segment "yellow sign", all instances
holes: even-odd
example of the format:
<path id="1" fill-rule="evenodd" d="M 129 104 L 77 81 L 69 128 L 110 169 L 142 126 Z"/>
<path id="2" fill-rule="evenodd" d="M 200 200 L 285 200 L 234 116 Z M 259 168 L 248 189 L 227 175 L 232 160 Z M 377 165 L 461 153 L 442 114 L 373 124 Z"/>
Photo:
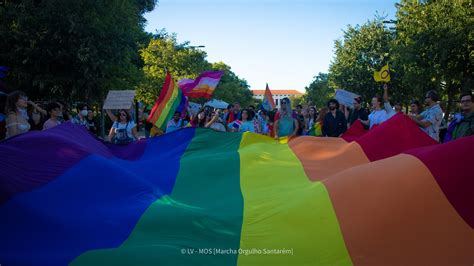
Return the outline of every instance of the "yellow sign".
<path id="1" fill-rule="evenodd" d="M 374 80 L 377 82 L 383 82 L 387 83 L 390 82 L 390 75 L 389 68 L 388 64 L 383 67 L 382 68 L 381 70 L 377 72 L 376 70 L 374 73 Z"/>

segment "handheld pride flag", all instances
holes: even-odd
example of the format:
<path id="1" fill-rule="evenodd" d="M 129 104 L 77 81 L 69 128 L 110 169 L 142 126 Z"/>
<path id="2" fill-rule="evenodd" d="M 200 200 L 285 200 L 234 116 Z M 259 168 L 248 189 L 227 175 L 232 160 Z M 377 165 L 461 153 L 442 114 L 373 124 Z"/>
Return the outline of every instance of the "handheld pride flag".
<path id="1" fill-rule="evenodd" d="M 242 123 L 240 120 L 234 120 L 233 122 L 229 123 L 228 127 L 230 128 L 239 129 Z"/>
<path id="2" fill-rule="evenodd" d="M 205 98 L 210 99 L 221 78 L 225 71 L 204 71 L 199 77 L 194 80 L 190 79 L 183 79 L 177 82 L 185 96 L 192 98 Z"/>
<path id="3" fill-rule="evenodd" d="M 265 92 L 262 105 L 264 109 L 268 111 L 273 110 L 276 106 L 274 101 L 273 98 L 272 94 L 269 88 L 268 84 L 267 82 Z"/>
<path id="4" fill-rule="evenodd" d="M 155 104 L 152 109 L 148 118 L 148 122 L 153 124 L 160 129 L 165 130 L 167 123 L 172 117 L 176 111 L 182 112 L 185 111 L 188 105 L 188 101 L 187 99 L 179 88 L 175 86 L 174 82 L 170 74 L 168 72 L 161 92 Z"/>
<path id="5" fill-rule="evenodd" d="M 377 82 L 383 82 L 387 83 L 390 82 L 390 73 L 388 64 L 385 65 L 385 66 L 381 68 L 381 70 L 377 72 L 376 70 L 374 73 L 374 80 Z"/>

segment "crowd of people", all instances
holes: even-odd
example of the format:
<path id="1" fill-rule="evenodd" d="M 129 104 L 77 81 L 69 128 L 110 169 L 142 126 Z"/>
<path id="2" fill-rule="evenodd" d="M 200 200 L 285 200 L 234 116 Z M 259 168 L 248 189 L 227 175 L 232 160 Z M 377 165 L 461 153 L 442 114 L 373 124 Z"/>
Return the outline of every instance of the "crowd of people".
<path id="1" fill-rule="evenodd" d="M 335 99 L 328 100 L 326 107 L 318 109 L 314 106 L 307 106 L 297 105 L 293 111 L 289 98 L 281 99 L 281 106 L 279 110 L 267 111 L 262 109 L 258 110 L 253 106 L 241 109 L 239 103 L 230 104 L 226 110 L 215 110 L 209 107 L 204 108 L 191 118 L 183 118 L 182 114 L 177 112 L 169 123 L 164 134 L 186 126 L 210 128 L 218 131 L 239 132 L 252 132 L 277 138 L 286 136 L 291 137 L 306 135 L 325 137 L 341 137 L 358 120 L 366 130 L 370 130 L 388 120 L 397 113 L 402 113 L 402 105 L 397 103 L 392 106 L 389 100 L 388 86 L 385 84 L 383 96 L 376 95 L 372 98 L 370 109 L 364 107 L 362 99 L 358 97 L 354 98 L 353 106 L 349 107 L 342 105 Z M 472 101 L 472 93 L 463 93 L 460 98 L 461 113 L 455 114 L 446 132 L 441 132 L 444 115 L 439 103 L 439 95 L 432 89 L 425 94 L 424 106 L 417 100 L 412 101 L 407 115 L 429 136 L 439 142 L 447 141 L 474 134 L 474 126 L 473 119 L 474 105 Z"/>
<path id="2" fill-rule="evenodd" d="M 156 136 L 172 132 L 185 127 L 195 127 L 208 128 L 223 132 L 252 132 L 278 138 L 287 136 L 291 138 L 305 135 L 325 137 L 340 137 L 358 120 L 366 130 L 370 130 L 385 122 L 397 113 L 402 113 L 402 108 L 400 104 L 390 105 L 387 86 L 385 84 L 383 96 L 375 95 L 371 100 L 370 109 L 365 107 L 363 100 L 359 97 L 354 98 L 353 104 L 350 108 L 341 104 L 335 99 L 328 100 L 326 107 L 306 106 L 298 105 L 292 110 L 289 97 L 282 99 L 280 108 L 269 111 L 251 105 L 243 109 L 238 102 L 228 105 L 227 109 L 217 109 L 206 106 L 194 114 L 189 108 L 185 113 L 175 112 L 172 119 L 168 122 L 165 131 L 145 121 L 149 112 L 149 108 L 140 111 L 139 119 L 137 123 L 130 110 L 119 110 L 115 113 L 107 109 L 107 114 L 112 124 L 109 131 L 108 140 L 116 144 L 127 144 L 138 140 L 140 128 L 144 128 L 145 137 Z M 6 95 L 0 95 L 4 99 L 4 114 L 0 114 L 0 139 L 6 138 L 33 130 L 47 130 L 67 121 L 85 127 L 94 134 L 98 134 L 98 124 L 95 118 L 97 112 L 93 110 L 86 104 L 79 104 L 76 108 L 76 115 L 72 116 L 67 104 L 61 101 L 54 101 L 46 104 L 29 100 L 23 92 L 16 91 Z M 424 131 L 435 140 L 439 142 L 448 141 L 474 134 L 474 106 L 472 93 L 463 93 L 460 98 L 461 113 L 454 114 L 445 134 L 439 133 L 444 114 L 439 104 L 439 95 L 434 91 L 428 91 L 425 95 L 424 107 L 419 101 L 412 101 L 407 115 Z"/>
<path id="3" fill-rule="evenodd" d="M 24 92 L 19 91 L 15 91 L 8 94 L 0 94 L 0 140 L 31 131 L 46 130 L 57 126 L 65 122 L 70 121 L 73 123 L 84 126 L 94 134 L 98 134 L 98 124 L 96 121 L 94 111 L 86 105 L 79 105 L 77 109 L 79 110 L 76 116 L 73 116 L 68 106 L 64 101 L 36 102 L 31 101 Z"/>

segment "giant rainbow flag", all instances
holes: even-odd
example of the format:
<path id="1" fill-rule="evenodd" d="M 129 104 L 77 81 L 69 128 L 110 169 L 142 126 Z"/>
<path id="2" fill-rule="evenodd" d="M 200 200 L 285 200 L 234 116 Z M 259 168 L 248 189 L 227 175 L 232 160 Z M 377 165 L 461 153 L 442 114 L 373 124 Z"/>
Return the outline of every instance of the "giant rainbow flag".
<path id="1" fill-rule="evenodd" d="M 176 87 L 172 78 L 170 74 L 167 73 L 163 87 L 157 100 L 150 113 L 147 121 L 151 123 L 165 131 L 168 121 L 170 121 L 176 111 L 181 112 L 183 117 L 185 116 L 185 111 L 188 105 L 188 100 L 184 95 L 180 88 Z"/>
<path id="2" fill-rule="evenodd" d="M 194 80 L 190 79 L 183 79 L 178 82 L 180 89 L 184 92 L 185 96 L 192 98 L 204 98 L 211 99 L 212 95 L 220 80 L 224 73 L 224 71 L 205 71 L 198 77 Z"/>
<path id="3" fill-rule="evenodd" d="M 472 173 L 474 136 L 443 144 L 436 144 L 404 115 L 395 115 L 392 119 L 351 142 L 338 138 L 299 137 L 289 142 L 251 133 L 223 133 L 205 129 L 188 128 L 126 146 L 115 146 L 101 142 L 83 128 L 68 123 L 46 131 L 24 134 L 0 143 L 0 264 L 5 265 L 302 265 L 471 265 L 474 261 L 474 177 Z"/>

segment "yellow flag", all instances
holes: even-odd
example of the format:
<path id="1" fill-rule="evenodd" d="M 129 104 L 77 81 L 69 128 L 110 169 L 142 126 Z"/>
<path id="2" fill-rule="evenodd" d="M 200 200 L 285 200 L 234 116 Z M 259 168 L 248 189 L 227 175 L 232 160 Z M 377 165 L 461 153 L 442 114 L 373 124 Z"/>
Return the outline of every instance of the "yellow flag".
<path id="1" fill-rule="evenodd" d="M 374 74 L 374 80 L 377 82 L 386 82 L 384 83 L 390 82 L 390 76 L 389 67 L 387 63 L 384 67 L 382 67 L 380 71 L 375 71 Z"/>

